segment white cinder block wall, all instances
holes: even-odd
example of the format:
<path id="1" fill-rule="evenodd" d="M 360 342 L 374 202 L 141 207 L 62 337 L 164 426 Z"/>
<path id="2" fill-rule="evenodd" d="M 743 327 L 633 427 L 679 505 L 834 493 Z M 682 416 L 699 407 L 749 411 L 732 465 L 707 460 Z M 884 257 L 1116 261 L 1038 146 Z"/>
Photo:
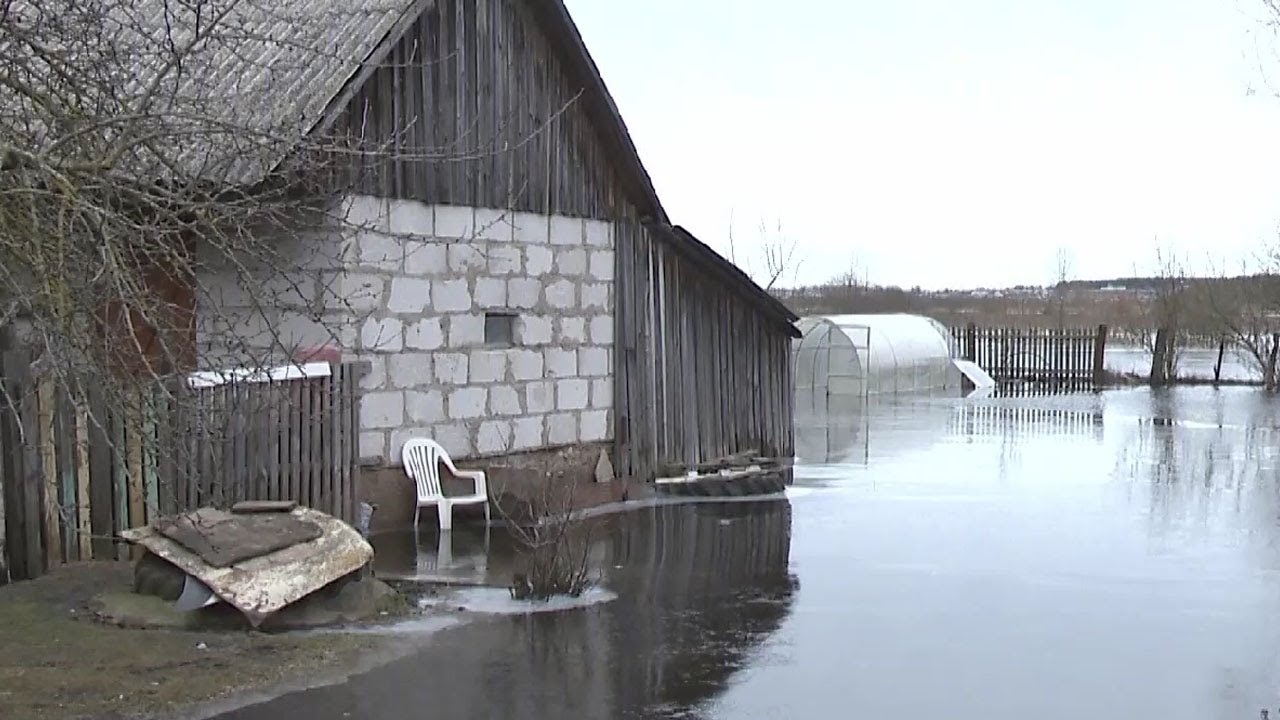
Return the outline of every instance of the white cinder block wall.
<path id="1" fill-rule="evenodd" d="M 365 459 L 382 458 L 397 465 L 404 440 L 418 436 L 436 438 L 454 457 L 486 456 L 612 438 L 613 369 L 614 247 L 611 224 L 597 221 L 353 196 L 347 203 L 348 222 L 363 229 L 351 233 L 348 245 L 349 266 L 341 293 L 359 315 L 347 356 L 371 363 L 363 384 L 360 449 Z M 485 314 L 494 311 L 514 313 L 514 339 L 509 348 L 485 345 Z"/>

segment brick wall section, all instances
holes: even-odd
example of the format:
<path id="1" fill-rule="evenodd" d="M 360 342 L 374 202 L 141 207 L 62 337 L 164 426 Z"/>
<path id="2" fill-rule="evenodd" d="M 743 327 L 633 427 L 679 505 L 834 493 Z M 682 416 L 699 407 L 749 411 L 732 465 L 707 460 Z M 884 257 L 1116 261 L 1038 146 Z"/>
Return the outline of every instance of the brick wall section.
<path id="1" fill-rule="evenodd" d="M 363 315 L 358 319 L 348 355 L 371 364 L 363 383 L 360 450 L 366 461 L 398 464 L 403 441 L 416 436 L 435 438 L 456 458 L 502 455 L 526 450 L 608 440 L 612 438 L 614 267 L 612 226 L 598 221 L 358 197 L 348 199 L 348 221 L 363 228 L 352 233 L 345 293 L 360 300 Z M 513 346 L 488 348 L 484 342 L 485 311 L 516 313 Z"/>

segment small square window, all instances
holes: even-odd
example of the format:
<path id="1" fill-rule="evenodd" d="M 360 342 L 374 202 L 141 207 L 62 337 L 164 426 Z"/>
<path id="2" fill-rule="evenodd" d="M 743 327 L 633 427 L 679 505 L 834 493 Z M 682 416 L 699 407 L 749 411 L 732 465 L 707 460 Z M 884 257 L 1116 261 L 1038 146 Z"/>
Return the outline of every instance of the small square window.
<path id="1" fill-rule="evenodd" d="M 511 313 L 491 312 L 485 314 L 484 337 L 485 345 L 507 347 L 514 344 L 514 331 L 516 315 Z"/>

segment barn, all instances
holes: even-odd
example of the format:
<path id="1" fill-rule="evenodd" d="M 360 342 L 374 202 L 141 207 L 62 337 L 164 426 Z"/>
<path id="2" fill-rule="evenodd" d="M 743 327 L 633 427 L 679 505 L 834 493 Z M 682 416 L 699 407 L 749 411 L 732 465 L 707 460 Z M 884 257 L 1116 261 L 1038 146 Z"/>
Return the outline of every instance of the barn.
<path id="1" fill-rule="evenodd" d="M 607 450 L 617 475 L 640 480 L 740 454 L 785 459 L 793 454 L 790 348 L 797 317 L 732 264 L 669 218 L 605 84 L 562 0 L 362 0 L 336 23 L 327 0 L 281 0 L 271 15 L 245 20 L 271 26 L 272 54 L 245 67 L 242 53 L 229 53 L 208 84 L 233 76 L 237 96 L 274 100 L 247 104 L 242 112 L 302 118 L 310 134 L 340 148 L 325 165 L 335 217 L 331 233 L 315 233 L 282 249 L 297 299 L 263 309 L 244 286 L 253 275 L 225 268 L 203 267 L 195 284 L 196 346 L 204 369 L 230 364 L 234 351 L 219 345 L 229 326 L 240 344 L 256 330 L 274 347 L 326 349 L 364 365 L 358 448 L 365 465 L 394 467 L 406 438 L 432 436 L 461 460 L 599 446 Z M 345 53 L 337 62 L 309 63 L 306 54 L 322 47 Z"/>

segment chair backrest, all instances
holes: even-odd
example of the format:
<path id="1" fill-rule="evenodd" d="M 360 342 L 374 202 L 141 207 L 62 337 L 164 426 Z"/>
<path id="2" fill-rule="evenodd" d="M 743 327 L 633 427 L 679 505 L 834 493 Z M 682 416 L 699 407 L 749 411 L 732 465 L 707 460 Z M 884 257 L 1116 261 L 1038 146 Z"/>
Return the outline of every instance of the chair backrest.
<path id="1" fill-rule="evenodd" d="M 419 438 L 407 441 L 402 448 L 402 459 L 406 472 L 416 483 L 418 499 L 422 501 L 442 497 L 439 466 L 442 461 L 452 470 L 453 464 L 446 452 L 438 443 L 431 439 Z"/>

